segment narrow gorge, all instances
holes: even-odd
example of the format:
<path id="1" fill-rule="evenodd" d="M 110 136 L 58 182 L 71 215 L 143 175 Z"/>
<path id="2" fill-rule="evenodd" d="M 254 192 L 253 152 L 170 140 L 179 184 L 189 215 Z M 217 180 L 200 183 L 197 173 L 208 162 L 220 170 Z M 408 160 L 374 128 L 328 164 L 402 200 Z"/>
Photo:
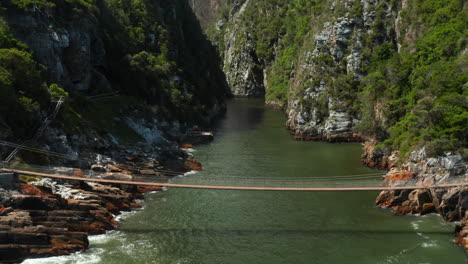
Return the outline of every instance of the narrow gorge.
<path id="1" fill-rule="evenodd" d="M 264 97 L 268 106 L 282 109 L 287 115 L 286 125 L 296 140 L 313 140 L 335 142 L 365 142 L 363 163 L 370 167 L 388 170 L 384 181 L 389 187 L 411 182 L 432 184 L 451 178 L 467 179 L 467 108 L 468 104 L 467 83 L 467 13 L 468 5 L 465 1 L 353 0 L 319 0 L 307 1 L 193 0 L 192 5 L 206 33 L 218 49 L 223 59 L 223 69 L 232 92 L 236 96 Z M 429 190 L 383 191 L 375 201 L 379 206 L 392 207 L 396 214 L 424 214 L 436 212 L 449 221 L 463 221 L 458 228 L 458 243 L 468 248 L 468 213 L 468 188 L 461 187 L 447 190 L 435 189 Z"/>
<path id="2" fill-rule="evenodd" d="M 434 185 L 448 181 L 468 182 L 468 2 L 459 0 L 1 0 L 0 5 L 0 157 L 2 166 L 51 171 L 81 177 L 98 174 L 111 179 L 146 177 L 166 181 L 241 179 L 250 177 L 278 181 L 299 178 L 362 175 L 378 176 L 384 186 Z M 349 258 L 366 263 L 398 263 L 408 257 L 408 263 L 441 263 L 447 251 L 455 261 L 463 258 L 457 250 L 468 252 L 468 187 L 383 191 L 379 193 L 324 194 L 200 191 L 146 187 L 59 180 L 0 172 L 0 263 L 65 263 L 271 263 L 307 263 L 322 252 L 328 252 L 317 263 L 347 262 Z M 345 243 L 354 244 L 358 239 L 377 255 L 357 245 L 346 249 Z M 134 211 L 119 224 L 115 219 L 119 213 Z M 456 229 L 450 239 L 462 247 L 447 243 L 447 229 Z M 206 130 L 215 132 L 213 144 L 211 132 L 208 138 L 199 137 Z M 400 246 L 396 235 L 407 239 Z M 386 207 L 399 216 L 388 216 Z M 62 258 L 28 259 L 66 255 Z M 445 220 L 439 224 L 435 214 Z M 381 242 L 388 239 L 389 249 Z M 349 198 L 349 208 L 342 203 Z M 359 148 L 363 147 L 360 165 Z"/>

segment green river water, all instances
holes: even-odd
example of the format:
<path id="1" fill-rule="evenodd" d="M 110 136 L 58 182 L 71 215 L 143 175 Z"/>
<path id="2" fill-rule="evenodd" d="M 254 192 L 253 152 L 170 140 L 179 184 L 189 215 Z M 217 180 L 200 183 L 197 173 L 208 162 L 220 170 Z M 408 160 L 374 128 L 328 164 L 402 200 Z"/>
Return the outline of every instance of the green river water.
<path id="1" fill-rule="evenodd" d="M 179 263 L 228 264 L 373 263 L 439 263 L 443 264 L 467 263 L 462 248 L 453 243 L 453 225 L 446 223 L 437 215 L 421 216 L 393 216 L 389 210 L 376 207 L 374 201 L 379 192 L 294 192 L 179 189 L 173 188 L 163 192 L 147 194 L 143 209 L 122 215 L 119 228 L 104 235 L 90 237 L 91 247 L 88 252 L 68 256 L 26 261 L 25 263 L 144 263 L 173 264 Z M 237 99 L 229 104 L 227 115 L 215 128 L 215 139 L 213 143 L 195 148 L 193 155 L 203 163 L 205 170 L 185 177 L 240 177 L 301 177 L 366 174 L 376 172 L 360 164 L 361 144 L 332 144 L 320 142 L 301 142 L 293 141 L 285 128 L 285 117 L 281 112 L 265 109 L 260 101 Z"/>

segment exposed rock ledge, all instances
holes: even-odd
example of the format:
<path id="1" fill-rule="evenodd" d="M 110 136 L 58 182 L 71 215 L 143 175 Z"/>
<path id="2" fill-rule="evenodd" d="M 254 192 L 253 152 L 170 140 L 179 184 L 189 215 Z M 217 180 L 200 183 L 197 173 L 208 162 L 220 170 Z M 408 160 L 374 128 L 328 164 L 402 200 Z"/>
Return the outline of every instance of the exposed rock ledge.
<path id="1" fill-rule="evenodd" d="M 0 190 L 0 263 L 16 263 L 28 258 L 44 257 L 70 254 L 74 252 L 87 250 L 88 246 L 88 234 L 101 234 L 116 227 L 114 216 L 122 211 L 127 211 L 141 206 L 134 200 L 143 196 L 141 192 L 137 187 L 124 189 L 95 183 L 77 182 L 70 185 L 60 185 L 49 179 L 42 179 L 32 184 L 20 184 L 18 190 Z"/>
<path id="2" fill-rule="evenodd" d="M 0 263 L 18 263 L 27 258 L 34 258 L 64 255 L 86 250 L 89 245 L 88 234 L 101 234 L 116 227 L 117 223 L 113 218 L 123 211 L 128 211 L 142 206 L 136 200 L 144 198 L 143 193 L 162 189 L 163 188 L 120 184 L 106 185 L 96 183 L 76 181 L 54 180 L 37 177 L 35 181 L 23 183 L 15 176 L 11 175 L 7 177 L 2 175 L 0 179 L 12 179 L 12 182 L 0 181 Z M 167 158 L 161 163 L 144 152 L 122 150 L 129 155 L 118 163 L 109 158 L 107 159 L 97 158 L 97 164 L 91 165 L 91 170 L 101 172 L 103 176 L 110 178 L 117 177 L 132 177 L 132 174 L 169 178 L 175 174 L 182 173 L 192 170 L 202 170 L 201 164 L 188 152 L 180 150 L 175 158 Z M 62 167 L 53 168 L 63 173 L 71 173 L 75 176 L 83 177 L 84 173 L 81 169 L 68 170 Z M 189 141 L 184 147 L 192 147 L 193 143 Z M 168 176 L 163 174 L 168 171 Z"/>
<path id="3" fill-rule="evenodd" d="M 427 157 L 424 148 L 419 151 L 414 151 L 403 165 L 397 166 L 397 159 L 398 153 L 385 153 L 375 148 L 375 142 L 367 142 L 364 148 L 363 163 L 370 166 L 389 170 L 383 183 L 387 186 L 399 186 L 407 184 L 415 185 L 420 184 L 426 184 L 430 185 L 449 180 L 468 181 L 468 166 L 461 156 L 456 154 L 446 153 L 445 155 L 434 158 Z M 447 188 L 425 189 L 393 191 L 382 191 L 376 199 L 376 204 L 379 206 L 392 209 L 395 214 L 421 214 L 436 213 L 442 216 L 448 222 L 461 221 L 460 225 L 456 229 L 457 242 L 465 248 L 468 255 L 468 187 L 457 187 L 455 188 Z"/>

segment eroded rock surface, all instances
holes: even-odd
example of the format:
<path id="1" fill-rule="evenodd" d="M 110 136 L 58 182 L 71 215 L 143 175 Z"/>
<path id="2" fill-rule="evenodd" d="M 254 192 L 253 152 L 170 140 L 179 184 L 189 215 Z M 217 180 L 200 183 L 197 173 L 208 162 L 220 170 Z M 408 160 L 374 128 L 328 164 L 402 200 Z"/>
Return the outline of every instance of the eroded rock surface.
<path id="1" fill-rule="evenodd" d="M 49 179 L 42 179 L 31 184 L 20 184 L 19 191 L 2 192 L 2 197 L 0 215 L 0 263 L 16 263 L 28 258 L 64 255 L 86 250 L 89 244 L 87 236 L 91 234 L 101 234 L 114 228 L 117 224 L 114 219 L 114 215 L 141 206 L 136 201 L 136 197 L 141 197 L 141 193 L 136 189 L 132 191 L 124 191 L 119 188 L 100 184 L 84 182 L 80 184 L 70 185 L 59 184 Z"/>

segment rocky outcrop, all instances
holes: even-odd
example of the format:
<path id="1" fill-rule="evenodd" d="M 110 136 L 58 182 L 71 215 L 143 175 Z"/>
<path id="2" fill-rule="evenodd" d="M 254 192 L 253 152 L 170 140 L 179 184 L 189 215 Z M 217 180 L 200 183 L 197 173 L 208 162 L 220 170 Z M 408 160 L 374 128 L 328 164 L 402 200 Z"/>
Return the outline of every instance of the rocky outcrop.
<path id="1" fill-rule="evenodd" d="M 265 96 L 264 78 L 264 67 L 257 57 L 255 49 L 255 44 L 250 36 L 245 24 L 240 22 L 247 7 L 251 4 L 251 0 L 248 0 L 241 4 L 236 2 L 233 7 L 229 16 L 230 25 L 224 29 L 224 42 L 225 47 L 223 51 L 224 57 L 224 64 L 223 69 L 226 75 L 226 78 L 233 94 L 238 96 L 259 97 Z"/>
<path id="2" fill-rule="evenodd" d="M 222 22 L 218 22 L 218 16 L 222 9 L 226 8 L 227 2 L 229 1 L 219 0 L 189 0 L 190 5 L 197 17 L 202 27 L 206 31 L 208 31 L 214 27 L 222 26 Z"/>
<path id="3" fill-rule="evenodd" d="M 44 99 L 31 114 L 36 123 L 46 123 L 34 140 L 41 148 L 62 153 L 72 160 L 87 159 L 94 160 L 97 152 L 116 160 L 121 156 L 119 147 L 131 141 L 139 141 L 136 147 L 161 159 L 166 155 L 174 155 L 178 150 L 176 142 L 188 125 L 208 123 L 225 111 L 224 99 L 229 93 L 216 51 L 202 33 L 186 1 L 139 1 L 131 5 L 137 5 L 146 12 L 136 14 L 133 7 L 107 1 L 40 1 L 36 3 L 6 0 L 1 3 L 3 12 L 0 19 L 5 21 L 5 32 L 23 47 L 31 51 L 32 58 L 43 66 L 43 77 L 37 82 L 43 82 L 44 90 L 55 82 L 68 93 L 64 104 L 52 115 L 44 109 L 52 109 L 48 99 Z M 17 138 L 3 121 L 4 116 L 10 115 L 11 109 L 0 113 L 0 138 L 10 141 L 27 140 L 31 138 Z M 101 101 L 92 96 L 107 94 L 112 90 L 117 91 Z M 90 164 L 80 164 L 63 163 L 69 165 L 86 167 Z M 22 94 L 20 95 L 33 98 L 38 95 Z M 105 115 L 94 118 L 94 112 Z M 1 154 L 9 150 L 0 147 Z M 139 16 L 138 21 L 128 17 Z M 9 122 L 15 123 L 14 117 Z"/>
<path id="4" fill-rule="evenodd" d="M 367 166 L 372 168 L 385 169 L 389 170 L 397 165 L 398 157 L 398 151 L 394 151 L 390 152 L 384 149 L 377 147 L 378 142 L 375 140 L 370 140 L 363 143 L 363 153 L 361 157 L 362 163 Z"/>
<path id="5" fill-rule="evenodd" d="M 367 160 L 366 164 L 389 169 L 384 181 L 385 186 L 399 186 L 434 185 L 438 184 L 464 182 L 468 181 L 468 165 L 460 155 L 448 153 L 442 156 L 435 158 L 428 158 L 424 148 L 420 150 L 412 152 L 407 161 L 402 165 L 398 166 L 395 159 L 395 153 L 389 156 L 381 153 L 374 154 L 370 153 L 363 155 Z M 458 230 L 458 242 L 468 249 L 466 241 L 466 217 L 468 206 L 468 187 L 462 186 L 460 187 L 406 190 L 382 191 L 376 199 L 376 204 L 379 206 L 392 209 L 395 214 L 420 214 L 437 213 L 450 222 L 463 220 Z M 374 149 L 367 144 L 366 151 Z"/>
<path id="6" fill-rule="evenodd" d="M 361 141 L 361 136 L 354 130 L 359 121 L 359 115 L 353 105 L 357 96 L 356 88 L 364 74 L 363 67 L 367 58 L 363 58 L 364 41 L 371 35 L 379 40 L 369 44 L 373 46 L 378 46 L 384 41 L 391 40 L 393 35 L 392 26 L 383 26 L 386 30 L 374 33 L 371 29 L 376 22 L 376 15 L 375 6 L 386 2 L 382 0 L 363 0 L 361 1 L 346 1 L 344 4 L 334 0 L 327 12 L 328 16 L 320 30 L 311 32 L 311 39 L 305 44 L 313 47 L 304 50 L 297 63 L 293 79 L 289 88 L 290 92 L 287 111 L 288 117 L 287 126 L 297 138 L 309 140 L 348 141 Z M 378 22 L 392 24 L 398 14 L 388 5 L 385 19 Z M 345 16 L 335 16 L 339 9 Z"/>
<path id="7" fill-rule="evenodd" d="M 109 81 L 105 76 L 105 71 L 107 67 L 106 58 L 106 53 L 102 39 L 98 36 L 97 29 L 93 23 L 84 16 L 74 23 L 66 25 L 58 25 L 52 17 L 52 14 L 44 14 L 38 9 L 33 12 L 10 12 L 6 13 L 6 19 L 13 30 L 15 36 L 33 50 L 37 58 L 38 62 L 47 67 L 48 79 L 53 83 L 57 83 L 72 90 L 83 91 L 87 91 L 92 89 L 101 90 L 111 90 L 111 85 Z"/>
<path id="8" fill-rule="evenodd" d="M 140 206 L 134 199 L 141 196 L 138 190 L 130 191 L 124 191 L 119 188 L 115 187 L 92 183 L 84 183 L 65 186 L 47 179 L 43 179 L 31 184 L 20 184 L 18 191 L 8 191 L 2 190 L 2 197 L 0 215 L 0 263 L 16 263 L 28 258 L 64 255 L 86 250 L 89 244 L 87 234 L 100 234 L 115 227 L 117 223 L 113 220 L 114 215 Z"/>
<path id="9" fill-rule="evenodd" d="M 459 226 L 458 224 L 456 231 L 457 233 L 457 238 L 456 242 L 465 248 L 468 249 L 468 211 L 465 211 L 465 214 L 463 219 Z"/>
<path id="10" fill-rule="evenodd" d="M 55 180 L 44 178 L 27 178 L 32 181 L 27 184 L 21 183 L 17 176 L 7 184 L 0 183 L 5 189 L 0 188 L 0 263 L 16 263 L 28 258 L 32 258 L 65 255 L 88 249 L 89 244 L 87 238 L 89 234 L 101 234 L 116 227 L 117 223 L 113 218 L 123 211 L 128 211 L 141 206 L 136 199 L 144 199 L 143 192 L 161 191 L 163 187 L 153 186 L 141 186 L 117 184 L 111 185 L 106 185 L 90 182 Z M 196 160 L 187 152 L 180 157 L 159 162 L 145 153 L 133 150 L 126 150 L 121 154 L 126 154 L 125 161 L 118 163 L 109 158 L 98 157 L 97 163 L 92 165 L 90 171 L 60 167 L 49 167 L 50 172 L 79 177 L 84 177 L 91 173 L 99 173 L 100 177 L 108 179 L 131 180 L 135 177 L 144 178 L 156 177 L 160 180 L 169 179 L 175 175 L 179 175 L 191 170 L 202 170 L 201 163 Z"/>

